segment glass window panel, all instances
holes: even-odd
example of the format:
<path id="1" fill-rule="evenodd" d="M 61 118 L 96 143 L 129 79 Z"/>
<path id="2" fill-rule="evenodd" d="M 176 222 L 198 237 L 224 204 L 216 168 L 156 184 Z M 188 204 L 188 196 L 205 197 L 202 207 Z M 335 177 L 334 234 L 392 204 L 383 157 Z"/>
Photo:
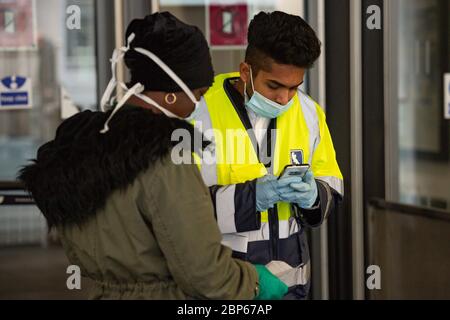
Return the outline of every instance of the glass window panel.
<path id="1" fill-rule="evenodd" d="M 399 40 L 395 43 L 389 43 L 397 53 L 395 65 L 397 69 L 389 72 L 396 72 L 397 88 L 396 101 L 391 101 L 391 105 L 398 108 L 398 131 L 396 157 L 398 177 L 392 177 L 390 182 L 397 186 L 394 200 L 403 203 L 450 210 L 450 204 L 449 121 L 443 118 L 444 97 L 443 90 L 443 84 L 444 74 L 449 72 L 450 58 L 450 22 L 448 13 L 450 9 L 450 0 L 397 0 L 396 21 L 392 27 L 396 35 L 392 38 Z"/>
<path id="2" fill-rule="evenodd" d="M 35 157 L 38 146 L 53 138 L 57 127 L 62 122 L 62 90 L 66 97 L 64 106 L 75 106 L 80 110 L 96 108 L 97 102 L 95 51 L 95 0 L 64 1 L 58 0 L 17 0 L 0 2 L 0 79 L 15 75 L 30 78 L 32 85 L 32 108 L 28 110 L 0 110 L 0 182 L 15 180 L 18 169 L 30 159 Z M 75 11 L 66 12 L 70 5 L 75 5 L 80 15 L 79 29 L 68 29 L 67 20 L 75 13 L 74 19 L 78 18 Z M 11 43 L 12 38 L 21 40 Z"/>

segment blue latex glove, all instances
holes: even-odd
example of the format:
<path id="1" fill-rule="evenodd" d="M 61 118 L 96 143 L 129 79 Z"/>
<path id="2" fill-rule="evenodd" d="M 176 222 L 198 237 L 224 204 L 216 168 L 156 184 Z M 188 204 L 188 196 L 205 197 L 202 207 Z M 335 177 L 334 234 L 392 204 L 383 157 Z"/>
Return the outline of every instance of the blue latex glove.
<path id="1" fill-rule="evenodd" d="M 293 203 L 297 204 L 300 208 L 307 209 L 312 208 L 316 201 L 318 196 L 317 184 L 316 184 L 313 173 L 310 169 L 302 179 L 289 184 L 291 188 L 289 192 L 281 194 L 282 201 Z"/>
<path id="2" fill-rule="evenodd" d="M 267 175 L 257 180 L 256 187 L 256 207 L 257 211 L 261 212 L 265 211 L 270 208 L 273 208 L 275 203 L 282 201 L 281 194 L 292 192 L 292 190 L 289 184 L 295 182 L 294 180 L 280 182 L 275 176 L 271 175 Z M 291 178 L 287 178 L 286 180 Z"/>
<path id="3" fill-rule="evenodd" d="M 261 265 L 254 265 L 258 274 L 259 290 L 259 294 L 253 299 L 258 300 L 281 300 L 288 291 L 287 285 L 282 282 L 279 278 L 272 274 L 265 266 Z"/>

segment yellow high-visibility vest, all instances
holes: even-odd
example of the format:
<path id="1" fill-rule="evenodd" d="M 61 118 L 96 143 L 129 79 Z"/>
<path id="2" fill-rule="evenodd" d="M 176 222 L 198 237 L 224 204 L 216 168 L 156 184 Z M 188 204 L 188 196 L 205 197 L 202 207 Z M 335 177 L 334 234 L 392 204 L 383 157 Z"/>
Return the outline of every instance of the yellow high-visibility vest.
<path id="1" fill-rule="evenodd" d="M 215 143 L 217 179 L 218 185 L 239 184 L 265 176 L 268 172 L 267 168 L 258 160 L 258 156 L 244 125 L 226 93 L 223 84 L 226 79 L 239 77 L 239 73 L 217 75 L 213 85 L 204 96 L 213 128 L 215 132 Z M 330 177 L 342 180 L 342 175 L 336 161 L 335 152 L 325 120 L 325 114 L 319 105 L 310 99 L 309 103 L 314 103 L 314 108 L 319 122 L 320 144 L 314 149 L 314 154 L 310 158 L 310 132 L 298 94 L 296 94 L 291 108 L 276 119 L 276 138 L 275 147 L 272 153 L 272 166 L 274 175 L 279 176 L 286 165 L 292 164 L 292 151 L 299 150 L 303 153 L 304 162 L 308 162 L 308 159 L 312 158 L 311 168 L 316 178 Z M 278 220 L 288 220 L 292 215 L 290 204 L 279 202 L 277 206 Z M 268 222 L 268 212 L 263 212 L 261 216 L 262 222 Z M 236 143 L 236 136 L 239 136 L 239 143 Z"/>

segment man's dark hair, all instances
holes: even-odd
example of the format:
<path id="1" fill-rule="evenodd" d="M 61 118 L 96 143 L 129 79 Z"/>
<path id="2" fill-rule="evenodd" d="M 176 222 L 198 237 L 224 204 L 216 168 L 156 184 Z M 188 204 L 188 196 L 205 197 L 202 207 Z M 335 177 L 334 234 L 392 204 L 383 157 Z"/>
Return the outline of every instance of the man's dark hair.
<path id="1" fill-rule="evenodd" d="M 253 19 L 250 24 L 248 32 L 248 45 L 246 53 L 246 62 L 250 64 L 256 73 L 261 69 L 267 70 L 267 68 L 270 64 L 267 58 L 271 58 L 277 63 L 291 65 L 307 69 L 311 68 L 321 53 L 321 43 L 317 37 L 315 32 L 301 17 L 285 13 L 278 11 L 269 13 L 263 12 L 258 13 Z"/>

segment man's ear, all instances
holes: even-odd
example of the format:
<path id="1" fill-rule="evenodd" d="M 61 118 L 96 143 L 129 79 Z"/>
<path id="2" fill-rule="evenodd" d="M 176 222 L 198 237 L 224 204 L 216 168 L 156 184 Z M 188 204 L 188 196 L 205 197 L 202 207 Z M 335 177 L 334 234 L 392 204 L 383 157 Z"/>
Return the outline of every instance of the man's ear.
<path id="1" fill-rule="evenodd" d="M 239 67 L 240 75 L 241 80 L 245 83 L 249 83 L 250 81 L 250 69 L 249 65 L 245 62 L 241 62 Z"/>

